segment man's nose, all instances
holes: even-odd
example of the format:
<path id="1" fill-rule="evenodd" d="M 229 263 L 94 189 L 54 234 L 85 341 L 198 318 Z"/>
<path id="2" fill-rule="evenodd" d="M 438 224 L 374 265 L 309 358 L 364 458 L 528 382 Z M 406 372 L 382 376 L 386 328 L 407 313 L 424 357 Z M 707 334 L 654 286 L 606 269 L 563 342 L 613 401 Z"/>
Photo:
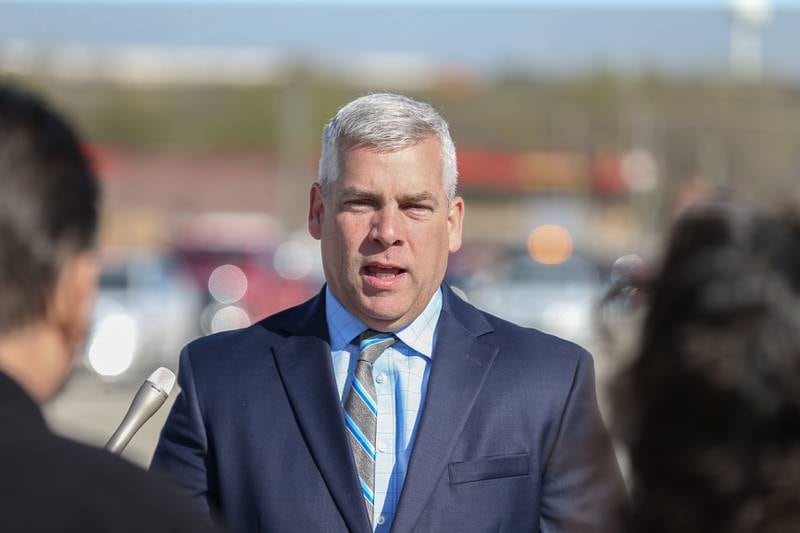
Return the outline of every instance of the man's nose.
<path id="1" fill-rule="evenodd" d="M 381 243 L 386 247 L 402 243 L 402 220 L 400 220 L 400 214 L 397 209 L 390 207 L 386 207 L 376 212 L 372 222 L 370 237 L 373 240 Z"/>

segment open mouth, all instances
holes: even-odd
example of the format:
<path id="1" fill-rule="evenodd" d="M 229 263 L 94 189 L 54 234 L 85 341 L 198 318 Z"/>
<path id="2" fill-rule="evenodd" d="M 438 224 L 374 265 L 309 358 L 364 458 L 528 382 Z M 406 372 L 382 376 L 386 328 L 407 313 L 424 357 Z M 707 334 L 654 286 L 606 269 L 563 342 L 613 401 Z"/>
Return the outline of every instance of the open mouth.
<path id="1" fill-rule="evenodd" d="M 404 277 L 406 270 L 398 267 L 394 267 L 378 265 L 373 265 L 362 266 L 362 273 L 370 284 L 377 288 L 389 288 L 398 282 Z"/>

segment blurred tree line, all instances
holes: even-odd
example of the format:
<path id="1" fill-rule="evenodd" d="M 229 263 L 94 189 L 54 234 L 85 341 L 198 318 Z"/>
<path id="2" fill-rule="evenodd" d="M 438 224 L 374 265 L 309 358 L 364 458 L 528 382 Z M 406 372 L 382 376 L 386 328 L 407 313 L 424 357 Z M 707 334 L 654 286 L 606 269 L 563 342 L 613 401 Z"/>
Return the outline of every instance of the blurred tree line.
<path id="1" fill-rule="evenodd" d="M 764 203 L 794 192 L 800 160 L 800 86 L 775 79 L 756 83 L 737 82 L 727 76 L 684 78 L 656 74 L 626 75 L 602 71 L 573 76 L 540 78 L 513 74 L 485 80 L 446 72 L 424 88 L 400 91 L 433 103 L 449 121 L 458 146 L 501 150 L 567 150 L 588 153 L 644 149 L 653 154 L 667 187 L 678 187 L 695 181 L 709 187 L 728 187 Z M 279 82 L 261 85 L 123 85 L 106 82 L 53 80 L 44 76 L 19 80 L 45 94 L 72 115 L 92 141 L 125 146 L 139 150 L 201 150 L 254 149 L 267 151 L 285 159 L 312 158 L 318 149 L 322 125 L 348 100 L 363 93 L 392 87 L 366 89 L 358 84 L 319 75 L 299 68 Z"/>

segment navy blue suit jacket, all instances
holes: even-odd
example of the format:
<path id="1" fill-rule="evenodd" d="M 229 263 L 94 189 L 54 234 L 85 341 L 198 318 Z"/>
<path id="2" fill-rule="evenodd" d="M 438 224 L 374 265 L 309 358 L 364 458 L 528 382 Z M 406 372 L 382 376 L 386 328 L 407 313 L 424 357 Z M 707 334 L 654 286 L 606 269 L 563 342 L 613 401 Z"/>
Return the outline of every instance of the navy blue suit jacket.
<path id="1" fill-rule="evenodd" d="M 588 532 L 613 530 L 612 518 L 625 495 L 618 469 L 597 409 L 591 356 L 581 347 L 535 330 L 522 328 L 477 310 L 443 285 L 443 305 L 424 409 L 392 532 Z M 270 317 L 246 329 L 199 339 L 185 348 L 181 356 L 179 380 L 182 390 L 165 425 L 151 465 L 183 488 L 232 531 L 317 532 L 371 532 L 347 438 L 333 372 L 322 292 L 310 301 Z"/>

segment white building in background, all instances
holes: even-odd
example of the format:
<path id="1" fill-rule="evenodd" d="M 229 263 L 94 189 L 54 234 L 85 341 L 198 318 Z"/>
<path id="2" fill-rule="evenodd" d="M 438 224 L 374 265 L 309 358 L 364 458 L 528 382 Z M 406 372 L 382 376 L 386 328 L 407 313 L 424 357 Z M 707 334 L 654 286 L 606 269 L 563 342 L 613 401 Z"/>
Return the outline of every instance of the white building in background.
<path id="1" fill-rule="evenodd" d="M 91 47 L 79 44 L 51 47 L 24 41 L 14 41 L 0 44 L 0 70 L 11 74 L 28 75 L 43 75 L 65 80 L 97 80 L 144 86 L 188 84 L 257 85 L 280 83 L 301 67 L 369 87 L 396 87 L 402 90 L 425 89 L 436 79 L 439 71 L 437 65 L 424 57 L 411 54 L 385 53 L 369 53 L 331 60 L 288 54 L 256 48 L 182 47 L 127 46 L 108 48 Z"/>
<path id="2" fill-rule="evenodd" d="M 763 74 L 762 34 L 772 15 L 772 8 L 769 0 L 732 0 L 731 6 L 732 12 L 731 43 L 731 65 L 734 75 L 742 78 L 757 80 L 761 78 Z"/>

